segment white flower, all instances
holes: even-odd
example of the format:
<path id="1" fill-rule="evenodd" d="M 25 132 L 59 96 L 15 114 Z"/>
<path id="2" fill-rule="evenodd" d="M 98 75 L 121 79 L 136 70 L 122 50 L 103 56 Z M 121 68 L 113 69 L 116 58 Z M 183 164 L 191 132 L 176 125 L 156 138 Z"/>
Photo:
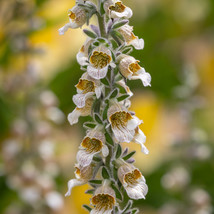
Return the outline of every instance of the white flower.
<path id="1" fill-rule="evenodd" d="M 139 170 L 132 165 L 130 164 L 125 163 L 119 167 L 118 172 L 118 177 L 120 181 L 125 189 L 129 197 L 136 200 L 139 199 L 145 199 L 145 197 L 148 191 L 148 187 L 145 182 L 146 182 L 144 177 Z"/>
<path id="2" fill-rule="evenodd" d="M 99 99 L 101 95 L 103 89 L 103 85 L 101 85 L 99 80 L 95 80 L 90 77 L 87 72 L 85 73 L 84 73 L 76 86 L 75 86 L 77 90 L 77 94 L 73 96 L 73 101 L 78 108 L 83 108 L 85 105 L 87 99 L 91 97 L 95 94 L 96 94 L 97 99 Z"/>
<path id="3" fill-rule="evenodd" d="M 78 121 L 80 116 L 87 116 L 91 115 L 91 110 L 93 103 L 94 99 L 91 97 L 92 98 L 88 98 L 85 103 L 85 106 L 82 108 L 80 108 L 76 107 L 68 116 L 68 120 L 71 125 L 76 124 Z"/>
<path id="4" fill-rule="evenodd" d="M 125 41 L 128 45 L 133 45 L 135 49 L 140 50 L 144 48 L 144 41 L 143 39 L 139 39 L 138 37 L 134 35 L 133 31 L 133 27 L 128 25 L 129 24 L 126 24 L 124 25 L 120 28 L 118 30 L 122 35 L 124 37 Z"/>
<path id="5" fill-rule="evenodd" d="M 76 168 L 75 175 L 76 179 L 72 179 L 68 181 L 68 190 L 66 194 L 65 195 L 65 196 L 69 196 L 71 195 L 71 191 L 74 186 L 77 186 L 82 185 L 86 183 L 92 178 L 93 174 L 93 166 L 91 165 L 87 165 L 89 166 L 84 167 L 77 165 L 74 167 Z"/>
<path id="6" fill-rule="evenodd" d="M 59 29 L 59 33 L 60 35 L 64 35 L 65 32 L 70 28 L 74 29 L 77 28 L 81 27 L 85 24 L 87 19 L 86 12 L 84 9 L 76 5 L 71 9 L 69 9 L 68 13 L 69 19 L 69 23 L 65 24 L 62 28 Z"/>
<path id="7" fill-rule="evenodd" d="M 102 131 L 100 131 L 98 126 L 94 129 L 89 131 L 86 136 L 81 143 L 80 149 L 77 154 L 77 159 L 78 163 L 82 166 L 86 166 L 90 164 L 91 164 L 92 160 L 94 155 L 99 153 L 102 152 L 103 157 L 107 157 L 109 153 L 108 147 L 105 144 L 105 137 Z"/>
<path id="8" fill-rule="evenodd" d="M 89 47 L 93 41 L 92 39 L 87 39 L 84 44 L 79 51 L 76 56 L 76 58 L 78 62 L 81 66 L 84 66 L 89 64 L 88 59 L 89 61 L 88 51 Z"/>
<path id="9" fill-rule="evenodd" d="M 94 49 L 91 55 L 89 60 L 89 64 L 87 68 L 87 71 L 90 76 L 95 79 L 101 79 L 105 77 L 107 73 L 109 65 L 110 65 L 113 67 L 115 67 L 115 65 L 112 61 L 111 55 L 111 51 L 107 48 L 104 46 L 102 45 Z"/>
<path id="10" fill-rule="evenodd" d="M 151 86 L 151 78 L 150 74 L 146 72 L 144 68 L 140 67 L 139 62 L 139 61 L 134 58 L 134 57 L 126 55 L 121 55 L 118 57 L 119 65 L 119 70 L 123 76 L 129 79 L 129 80 L 133 80 L 140 79 L 145 87 L 147 86 Z"/>
<path id="11" fill-rule="evenodd" d="M 145 154 L 149 154 L 149 151 L 144 144 L 146 141 L 146 137 L 145 135 L 139 127 L 138 126 L 135 130 L 135 134 L 133 140 L 132 138 L 132 142 L 140 144 L 141 148 L 141 151 Z"/>
<path id="12" fill-rule="evenodd" d="M 109 188 L 108 184 L 104 184 L 104 185 L 98 188 L 97 189 L 91 201 L 92 205 L 93 205 L 96 207 L 91 210 L 90 214 L 111 214 L 115 204 L 116 204 L 116 198 L 114 190 L 110 187 Z"/>
<path id="13" fill-rule="evenodd" d="M 110 18 L 131 18 L 131 17 L 133 14 L 132 10 L 128 7 L 127 8 L 124 4 L 123 5 L 121 1 L 117 0 L 107 0 L 104 5 L 104 6 L 106 13 L 108 13 Z"/>
<path id="14" fill-rule="evenodd" d="M 127 142 L 127 143 L 131 142 L 134 137 L 135 133 L 135 129 L 141 124 L 141 120 L 139 120 L 136 116 L 132 116 L 127 110 L 126 108 L 121 105 L 117 103 L 115 103 L 109 108 L 108 113 L 108 119 L 111 125 L 115 138 L 120 142 Z"/>

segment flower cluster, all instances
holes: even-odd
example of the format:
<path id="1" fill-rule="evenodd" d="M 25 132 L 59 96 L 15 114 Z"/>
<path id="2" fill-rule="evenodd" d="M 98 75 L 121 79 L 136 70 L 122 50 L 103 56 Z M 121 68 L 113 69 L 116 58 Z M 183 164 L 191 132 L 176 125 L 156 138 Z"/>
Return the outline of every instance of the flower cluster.
<path id="1" fill-rule="evenodd" d="M 77 94 L 73 96 L 73 101 L 77 107 L 68 115 L 68 120 L 71 125 L 76 124 L 80 116 L 87 116 L 91 117 L 91 122 L 85 122 L 83 126 L 87 129 L 86 134 L 81 143 L 76 157 L 77 161 L 75 175 L 77 179 L 71 179 L 68 183 L 68 191 L 65 196 L 69 196 L 73 187 L 82 184 L 88 183 L 94 188 L 86 192 L 93 195 L 91 202 L 92 207 L 85 205 L 83 206 L 92 214 L 96 214 L 124 213 L 136 213 L 138 209 L 132 208 L 132 199 L 135 200 L 145 198 L 148 190 L 145 179 L 141 172 L 133 164 L 134 160 L 132 157 L 135 152 L 128 152 L 127 148 L 123 150 L 121 146 L 123 142 L 127 143 L 132 142 L 139 144 L 143 153 L 148 155 L 149 151 L 145 146 L 146 137 L 139 127 L 142 122 L 134 113 L 128 110 L 131 104 L 130 98 L 133 94 L 126 84 L 127 80 L 133 80 L 140 79 L 144 86 L 150 86 L 151 77 L 139 63 L 140 61 L 129 55 L 133 48 L 140 50 L 144 48 L 144 41 L 133 34 L 133 27 L 129 25 L 129 19 L 132 15 L 132 10 L 121 1 L 117 0 L 99 0 L 97 5 L 90 1 L 77 0 L 75 6 L 69 10 L 69 22 L 58 31 L 62 35 L 70 28 L 77 28 L 89 23 L 90 18 L 96 14 L 98 21 L 98 26 L 90 25 L 90 29 L 84 29 L 83 31 L 87 36 L 85 43 L 80 49 L 77 55 L 77 60 L 84 72 L 76 86 Z M 100 172 L 103 180 L 96 179 Z M 129 200 L 127 201 L 123 194 L 127 194 Z"/>

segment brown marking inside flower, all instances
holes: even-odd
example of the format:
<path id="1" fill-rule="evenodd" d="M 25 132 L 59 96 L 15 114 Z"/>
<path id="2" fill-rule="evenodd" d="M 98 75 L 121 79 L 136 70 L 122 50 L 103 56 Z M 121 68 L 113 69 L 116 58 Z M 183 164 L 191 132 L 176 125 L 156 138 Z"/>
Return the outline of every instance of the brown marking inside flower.
<path id="1" fill-rule="evenodd" d="M 103 210 L 101 211 L 106 210 L 104 211 L 109 210 L 113 209 L 113 207 L 115 203 L 115 198 L 110 195 L 106 194 L 97 194 L 99 195 L 95 195 L 92 199 L 92 204 L 96 206 L 96 210 L 100 211 Z"/>
<path id="2" fill-rule="evenodd" d="M 76 85 L 76 89 L 77 88 L 83 91 L 83 94 L 85 94 L 89 92 L 95 92 L 95 85 L 93 81 L 91 81 L 84 79 L 80 79 L 78 84 Z"/>
<path id="3" fill-rule="evenodd" d="M 121 112 L 117 112 L 110 116 L 110 120 L 113 128 L 114 127 L 116 126 L 117 127 L 122 126 L 122 127 L 126 126 L 127 122 L 132 119 L 132 118 L 131 114 L 125 111 L 119 111 Z"/>
<path id="4" fill-rule="evenodd" d="M 71 20 L 75 20 L 76 18 L 75 12 L 74 14 L 72 11 L 69 11 L 68 17 L 69 16 Z"/>
<path id="5" fill-rule="evenodd" d="M 85 49 L 84 45 L 83 45 L 80 50 L 80 52 L 84 53 Z"/>
<path id="6" fill-rule="evenodd" d="M 78 167 L 74 167 L 76 168 L 75 175 L 76 173 L 79 177 L 81 174 L 81 172 L 79 168 Z"/>
<path id="7" fill-rule="evenodd" d="M 138 179 L 141 177 L 142 177 L 142 176 L 141 172 L 137 169 L 135 169 L 135 170 L 129 173 L 125 174 L 124 179 L 125 182 L 132 185 L 136 184 Z"/>
<path id="8" fill-rule="evenodd" d="M 105 53 L 96 51 L 95 50 L 90 58 L 90 61 L 93 65 L 95 68 L 99 68 L 101 69 L 107 66 L 111 61 L 111 57 Z"/>
<path id="9" fill-rule="evenodd" d="M 124 12 L 125 8 L 126 8 L 125 5 L 122 4 L 122 2 L 118 2 L 114 4 L 116 5 L 114 7 L 113 5 L 109 7 L 109 10 L 121 13 Z"/>
<path id="10" fill-rule="evenodd" d="M 136 63 L 131 63 L 129 66 L 129 70 L 133 72 L 134 73 L 135 73 L 142 68 L 140 66 L 138 63 L 138 61 L 134 62 Z"/>
<path id="11" fill-rule="evenodd" d="M 81 144 L 81 146 L 85 148 L 87 152 L 91 153 L 93 152 L 97 152 L 101 151 L 102 147 L 102 145 L 103 145 L 101 141 L 95 138 L 91 138 L 88 137 L 84 138 L 84 139 Z"/>

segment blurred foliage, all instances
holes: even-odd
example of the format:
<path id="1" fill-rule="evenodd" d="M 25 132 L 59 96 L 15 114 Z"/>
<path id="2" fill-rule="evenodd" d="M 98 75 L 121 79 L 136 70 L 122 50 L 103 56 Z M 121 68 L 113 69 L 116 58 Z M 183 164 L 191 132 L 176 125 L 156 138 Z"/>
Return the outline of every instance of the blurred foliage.
<path id="1" fill-rule="evenodd" d="M 151 131 L 147 133 L 148 137 L 147 143 L 151 153 L 146 159 L 136 159 L 143 172 L 144 170 L 142 161 L 154 162 L 152 169 L 144 173 L 149 187 L 149 192 L 146 200 L 140 200 L 135 202 L 144 213 L 171 214 L 209 214 L 213 213 L 214 199 L 214 162 L 213 149 L 214 135 L 212 130 L 214 125 L 213 118 L 214 99 L 213 95 L 214 83 L 213 77 L 214 63 L 214 0 L 138 0 L 134 1 L 126 0 L 126 4 L 133 8 L 134 14 L 130 24 L 134 26 L 134 33 L 145 40 L 145 47 L 143 51 L 133 51 L 134 58 L 141 60 L 141 63 L 152 76 L 152 88 L 142 88 L 140 81 L 127 81 L 133 91 L 137 91 L 140 95 L 134 103 L 133 109 L 145 102 L 151 103 L 151 97 L 155 99 L 157 119 L 152 119 Z M 57 97 L 59 101 L 59 108 L 67 115 L 74 107 L 72 97 L 75 92 L 75 85 L 82 74 L 76 61 L 75 55 L 77 51 L 76 47 L 81 47 L 81 42 L 76 38 L 80 35 L 71 30 L 66 37 L 51 36 L 57 34 L 57 30 L 66 19 L 66 6 L 72 7 L 75 1 L 37 0 L 33 1 L 19 0 L 2 0 L 0 4 L 0 128 L 1 149 L 6 139 L 13 137 L 12 127 L 15 120 L 25 115 L 25 111 L 32 102 L 28 100 L 29 97 L 37 103 L 40 92 L 47 89 L 51 90 Z M 73 149 L 78 147 L 78 143 L 67 149 L 66 142 L 70 143 L 70 139 L 64 139 L 65 135 L 70 137 L 72 144 L 76 137 L 80 141 L 79 135 L 84 135 L 83 130 L 75 127 L 69 128 L 67 122 L 60 125 L 50 123 L 60 144 L 58 153 L 62 152 L 63 144 L 67 150 L 67 154 L 56 157 L 56 162 L 61 164 L 63 172 L 55 178 L 56 188 L 62 195 L 66 187 L 66 178 L 73 176 L 70 158 L 74 162 Z M 19 196 L 16 190 L 11 190 L 8 185 L 8 175 L 4 173 L 3 160 L 1 156 L 0 175 L 0 190 L 2 197 L 0 205 L 0 213 L 3 213 L 10 204 L 17 201 Z M 72 195 L 75 200 L 75 205 L 72 199 L 66 200 L 65 210 L 58 213 L 85 213 L 77 202 L 78 197 L 88 201 L 88 196 L 84 196 L 83 188 L 77 188 Z M 47 48 L 60 54 L 60 50 L 67 49 L 68 53 L 58 58 L 51 55 L 45 59 Z M 34 77 L 35 59 L 49 66 L 43 67 Z M 193 82 L 195 77 L 190 75 L 189 80 L 185 73 L 191 73 L 189 66 L 194 68 L 198 83 Z M 155 159 L 152 151 L 162 146 L 159 159 Z M 146 118 L 152 118 L 154 109 L 147 112 L 143 109 Z M 41 73 L 50 73 L 47 77 L 40 76 Z M 50 39 L 51 47 L 44 43 Z M 63 168 L 63 164 L 67 161 L 69 166 Z M 59 135 L 56 130 L 62 131 Z M 40 40 L 40 44 L 34 42 Z M 60 42 L 65 39 L 65 43 Z M 68 43 L 69 47 L 64 46 Z M 146 120 L 144 126 L 147 126 Z"/>

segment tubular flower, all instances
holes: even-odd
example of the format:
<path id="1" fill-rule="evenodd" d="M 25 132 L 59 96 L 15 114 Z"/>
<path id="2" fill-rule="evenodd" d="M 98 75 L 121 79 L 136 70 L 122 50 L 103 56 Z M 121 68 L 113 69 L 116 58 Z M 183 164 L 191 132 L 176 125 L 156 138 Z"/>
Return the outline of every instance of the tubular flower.
<path id="1" fill-rule="evenodd" d="M 104 185 L 100 187 L 95 191 L 95 194 L 92 199 L 91 202 L 95 207 L 95 208 L 91 210 L 90 214 L 111 214 L 115 204 L 116 204 L 116 198 L 115 193 L 113 189 L 107 185 Z"/>
<path id="2" fill-rule="evenodd" d="M 93 103 L 94 99 L 91 97 L 92 98 L 88 98 L 85 103 L 85 106 L 82 108 L 80 108 L 76 107 L 68 116 L 68 120 L 70 124 L 71 125 L 76 124 L 78 121 L 80 116 L 87 116 L 91 115 L 91 110 Z"/>
<path id="3" fill-rule="evenodd" d="M 127 143 L 131 142 L 134 137 L 135 133 L 135 129 L 141 124 L 141 120 L 139 120 L 136 116 L 132 116 L 127 110 L 124 106 L 118 104 L 114 104 L 109 108 L 108 113 L 108 119 L 111 125 L 115 138 L 120 142 L 127 142 Z"/>
<path id="4" fill-rule="evenodd" d="M 115 0 L 107 0 L 104 5 L 105 10 L 108 14 L 110 18 L 128 18 L 132 17 L 133 13 L 131 9 L 123 4 L 121 1 Z"/>
<path id="5" fill-rule="evenodd" d="M 130 97 L 134 95 L 133 94 L 129 87 L 128 87 L 123 79 L 119 81 L 118 80 L 117 84 L 124 88 L 126 92 Z"/>
<path id="6" fill-rule="evenodd" d="M 140 79 L 145 87 L 147 86 L 151 86 L 150 81 L 151 83 L 151 78 L 150 74 L 146 72 L 144 68 L 140 67 L 141 66 L 137 63 L 141 62 L 137 60 L 134 57 L 126 55 L 122 55 L 118 57 L 119 65 L 119 70 L 123 76 L 129 79 L 129 80 L 133 80 Z"/>
<path id="7" fill-rule="evenodd" d="M 72 179 L 68 181 L 68 190 L 66 194 L 65 195 L 65 196 L 69 196 L 71 195 L 71 191 L 73 187 L 85 184 L 86 183 L 92 178 L 93 174 L 93 166 L 91 165 L 89 165 L 85 167 L 77 165 L 74 167 L 76 168 L 75 175 L 76 179 Z"/>
<path id="8" fill-rule="evenodd" d="M 104 46 L 100 46 L 96 48 L 95 48 L 92 53 L 90 57 L 89 62 L 90 63 L 87 68 L 87 71 L 90 76 L 95 79 L 101 79 L 105 77 L 107 73 L 109 65 L 110 65 L 113 67 L 115 67 L 115 65 L 112 61 L 111 52 L 109 49 Z"/>
<path id="9" fill-rule="evenodd" d="M 130 164 L 125 163 L 119 167 L 118 172 L 118 177 L 120 181 L 125 189 L 129 197 L 136 200 L 139 199 L 145 199 L 145 197 L 148 191 L 148 187 L 146 184 L 145 178 L 144 177 L 139 170 L 132 165 Z"/>
<path id="10" fill-rule="evenodd" d="M 76 86 L 75 86 L 77 90 L 77 94 L 73 96 L 73 101 L 78 108 L 83 108 L 85 105 L 86 100 L 91 97 L 95 94 L 96 94 L 97 99 L 99 99 L 101 95 L 103 86 L 102 86 L 98 80 L 95 80 L 88 76 L 87 72 L 85 73 L 84 73 Z"/>
<path id="11" fill-rule="evenodd" d="M 135 49 L 140 50 L 144 48 L 144 40 L 141 38 L 140 40 L 137 35 L 136 37 L 133 32 L 133 27 L 127 24 L 126 24 L 124 25 L 120 28 L 118 30 L 122 35 L 124 37 L 125 41 L 128 45 L 133 45 Z"/>
<path id="12" fill-rule="evenodd" d="M 70 28 L 74 29 L 77 28 L 81 27 L 85 24 L 87 20 L 86 11 L 82 8 L 76 5 L 73 8 L 68 10 L 69 23 L 65 24 L 62 28 L 59 29 L 59 33 L 60 35 L 64 35 L 65 32 Z"/>
<path id="13" fill-rule="evenodd" d="M 104 157 L 107 157 L 109 153 L 108 147 L 105 144 L 105 137 L 103 133 L 104 132 L 99 131 L 99 127 L 96 127 L 95 129 L 88 132 L 86 136 L 81 143 L 80 149 L 77 154 L 77 159 L 78 163 L 82 166 L 86 166 L 91 164 L 92 160 L 94 155 L 101 152 Z"/>
<path id="14" fill-rule="evenodd" d="M 89 56 L 88 55 L 88 51 L 89 47 L 91 44 L 93 40 L 91 39 L 87 39 L 86 41 L 79 51 L 76 56 L 76 58 L 78 62 L 81 66 L 84 66 L 89 64 L 88 61 Z"/>

